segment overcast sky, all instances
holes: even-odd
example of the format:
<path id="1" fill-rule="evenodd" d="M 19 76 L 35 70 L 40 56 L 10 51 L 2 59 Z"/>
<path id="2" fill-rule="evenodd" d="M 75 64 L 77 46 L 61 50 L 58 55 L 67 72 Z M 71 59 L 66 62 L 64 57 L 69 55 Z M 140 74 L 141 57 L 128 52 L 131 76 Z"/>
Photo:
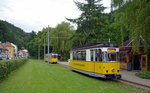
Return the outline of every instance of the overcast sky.
<path id="1" fill-rule="evenodd" d="M 37 32 L 42 30 L 43 27 L 48 27 L 46 26 L 50 25 L 50 27 L 55 27 L 55 26 L 63 21 L 66 21 L 65 17 L 70 18 L 78 18 L 81 13 L 76 6 L 73 1 L 73 0 L 0 0 L 0 18 L 1 20 L 5 20 L 24 30 L 26 32 L 31 32 L 32 30 Z M 112 0 L 103 0 L 102 2 L 106 8 L 107 7 L 109 8 L 104 12 L 109 12 L 110 10 L 110 1 Z M 85 1 L 83 0 L 77 0 L 78 1 Z M 74 0 L 75 2 L 76 0 Z"/>

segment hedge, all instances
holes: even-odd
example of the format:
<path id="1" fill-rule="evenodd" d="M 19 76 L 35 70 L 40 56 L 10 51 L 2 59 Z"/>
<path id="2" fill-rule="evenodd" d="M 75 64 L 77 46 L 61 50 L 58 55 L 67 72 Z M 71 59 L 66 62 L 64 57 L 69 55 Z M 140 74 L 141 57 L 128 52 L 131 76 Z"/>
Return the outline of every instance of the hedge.
<path id="1" fill-rule="evenodd" d="M 0 61 L 0 81 L 1 81 L 6 78 L 9 74 L 10 73 L 14 70 L 16 69 L 27 61 L 29 59 L 18 59 L 14 60 L 10 60 Z"/>
<path id="2" fill-rule="evenodd" d="M 148 79 L 150 79 L 150 71 L 146 71 L 148 72 L 137 72 L 136 75 L 137 76 L 141 78 Z"/>

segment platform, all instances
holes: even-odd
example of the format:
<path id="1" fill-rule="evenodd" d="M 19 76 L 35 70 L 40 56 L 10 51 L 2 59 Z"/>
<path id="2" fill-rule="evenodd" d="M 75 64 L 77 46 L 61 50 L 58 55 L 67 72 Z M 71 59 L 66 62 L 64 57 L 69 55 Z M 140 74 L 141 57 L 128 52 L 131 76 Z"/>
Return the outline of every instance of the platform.
<path id="1" fill-rule="evenodd" d="M 125 80 L 136 83 L 148 86 L 150 87 L 150 79 L 144 79 L 140 78 L 135 75 L 137 72 L 138 71 L 133 71 L 121 70 L 120 73 L 122 75 L 122 79 Z"/>

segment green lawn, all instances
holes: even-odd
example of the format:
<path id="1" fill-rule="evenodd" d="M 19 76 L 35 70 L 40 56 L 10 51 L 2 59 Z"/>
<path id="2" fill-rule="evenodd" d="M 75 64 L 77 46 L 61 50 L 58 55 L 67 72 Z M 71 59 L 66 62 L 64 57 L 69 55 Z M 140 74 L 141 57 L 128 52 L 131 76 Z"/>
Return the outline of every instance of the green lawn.
<path id="1" fill-rule="evenodd" d="M 0 83 L 0 93 L 149 93 L 149 92 L 135 87 L 124 84 L 119 82 L 108 80 L 103 80 L 89 77 L 73 72 L 68 68 L 60 65 L 58 64 L 50 64 L 40 62 L 37 60 L 29 60 L 28 62 L 18 69 L 7 78 L 7 79 Z"/>

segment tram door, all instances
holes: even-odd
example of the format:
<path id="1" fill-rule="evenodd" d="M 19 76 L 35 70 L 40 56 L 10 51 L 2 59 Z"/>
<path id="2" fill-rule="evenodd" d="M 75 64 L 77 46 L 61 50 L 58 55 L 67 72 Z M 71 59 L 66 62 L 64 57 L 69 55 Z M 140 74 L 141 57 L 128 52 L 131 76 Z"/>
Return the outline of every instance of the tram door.
<path id="1" fill-rule="evenodd" d="M 147 63 L 148 59 L 147 61 L 147 55 L 142 55 L 141 58 L 141 70 L 143 71 L 147 71 L 148 61 Z"/>

